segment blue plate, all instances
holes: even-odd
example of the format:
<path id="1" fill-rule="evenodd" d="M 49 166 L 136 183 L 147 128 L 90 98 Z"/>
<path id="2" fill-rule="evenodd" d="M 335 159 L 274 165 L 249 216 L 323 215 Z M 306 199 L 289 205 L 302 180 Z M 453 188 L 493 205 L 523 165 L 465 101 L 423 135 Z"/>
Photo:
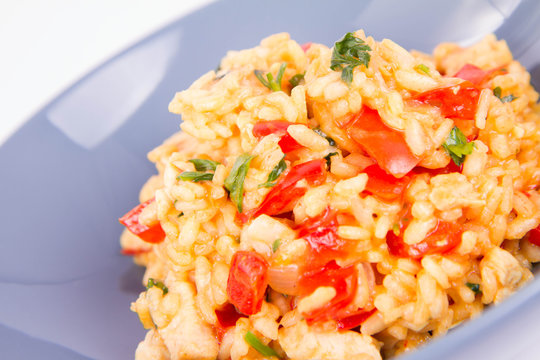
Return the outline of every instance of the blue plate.
<path id="1" fill-rule="evenodd" d="M 121 228 L 116 219 L 136 204 L 139 188 L 154 171 L 145 154 L 177 129 L 180 118 L 168 113 L 167 106 L 175 92 L 185 88 L 209 69 L 214 69 L 227 50 L 254 47 L 262 38 L 273 33 L 287 31 L 300 43 L 312 41 L 331 45 L 346 32 L 361 28 L 377 39 L 389 38 L 406 47 L 430 52 L 438 42 L 451 41 L 469 44 L 492 32 L 507 40 L 516 57 L 528 67 L 536 84 L 540 84 L 540 1 L 526 1 L 353 1 L 336 0 L 330 2 L 272 0 L 263 2 L 247 1 L 218 2 L 179 20 L 108 61 L 80 80 L 24 124 L 0 149 L 2 180 L 0 188 L 0 236 L 2 240 L 0 255 L 0 357 L 4 359 L 129 359 L 145 333 L 129 306 L 141 290 L 142 269 L 133 265 L 130 258 L 121 256 L 118 240 Z M 535 280 L 510 299 L 404 359 L 467 359 L 472 358 L 507 359 L 537 340 L 540 318 L 540 280 Z"/>

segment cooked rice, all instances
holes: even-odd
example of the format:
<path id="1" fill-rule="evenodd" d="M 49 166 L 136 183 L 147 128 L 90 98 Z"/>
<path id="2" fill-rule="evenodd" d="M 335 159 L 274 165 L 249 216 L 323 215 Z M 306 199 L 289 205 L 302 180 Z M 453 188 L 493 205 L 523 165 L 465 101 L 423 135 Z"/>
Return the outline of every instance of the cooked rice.
<path id="1" fill-rule="evenodd" d="M 339 71 L 330 70 L 331 48 L 313 43 L 306 52 L 285 33 L 270 36 L 253 49 L 229 52 L 222 61 L 220 71 L 204 74 L 188 89 L 175 94 L 168 110 L 182 116 L 181 130 L 148 154 L 159 170 L 141 189 L 140 202 L 156 198 L 139 216 L 140 223 L 149 227 L 159 223 L 167 237 L 156 245 L 145 242 L 126 230 L 120 239 L 124 251 L 147 269 L 143 280 L 161 279 L 169 292 L 150 286 L 131 306 L 149 333 L 136 350 L 136 359 L 263 359 L 262 355 L 244 339 L 249 330 L 284 359 L 380 359 L 407 352 L 480 313 L 485 306 L 502 301 L 532 278 L 531 264 L 540 260 L 540 248 L 528 241 L 528 232 L 540 225 L 540 196 L 537 191 L 540 175 L 540 128 L 538 94 L 531 86 L 529 73 L 513 58 L 505 42 L 491 35 L 467 49 L 454 44 L 440 44 L 432 56 L 407 51 L 387 38 L 379 43 L 359 30 L 354 34 L 371 46 L 369 67 L 355 66 L 351 85 L 344 82 Z M 337 236 L 352 245 L 347 255 L 336 258 L 339 266 L 353 265 L 359 281 L 352 301 L 357 308 L 372 311 L 359 327 L 338 331 L 335 318 L 307 323 L 304 314 L 328 304 L 337 294 L 333 286 L 320 286 L 307 296 L 284 295 L 270 285 L 259 312 L 239 318 L 234 326 L 223 328 L 216 313 L 230 302 L 227 286 L 232 259 L 238 251 L 256 252 L 272 265 L 302 260 L 310 244 L 298 235 L 297 226 L 324 213 L 328 207 L 338 212 Z M 444 169 L 452 161 L 442 146 L 457 122 L 442 115 L 437 106 L 412 106 L 410 100 L 415 94 L 463 83 L 454 76 L 466 63 L 487 70 L 503 67 L 507 70 L 495 74 L 481 89 L 472 126 L 477 133 L 472 151 L 465 159 L 461 172 L 426 172 L 414 176 L 400 199 L 388 201 L 366 191 L 368 176 L 363 170 L 374 161 L 348 134 L 342 125 L 366 106 L 377 111 L 385 125 L 401 132 L 411 152 L 420 159 L 418 166 L 430 169 Z M 245 213 L 259 206 L 272 188 L 260 186 L 284 156 L 276 134 L 258 138 L 253 135 L 254 123 L 281 119 L 293 123 L 286 131 L 302 147 L 285 157 L 287 168 L 332 154 L 326 180 L 320 184 L 303 183 L 308 189 L 284 217 L 261 215 L 243 223 L 223 184 L 238 156 L 246 152 L 254 156 L 244 181 L 243 208 Z M 391 254 L 386 239 L 401 219 L 403 203 L 411 205 L 409 224 L 399 235 L 408 246 L 420 243 L 443 221 L 460 224 L 462 231 L 458 246 L 448 251 L 428 254 L 415 258 Z M 182 172 L 197 170 L 189 160 L 199 158 L 220 162 L 211 181 L 192 182 L 177 179 Z M 254 75 L 254 70 L 275 74 L 286 61 L 282 91 L 271 92 Z M 305 72 L 305 82 L 291 89 L 287 79 Z M 493 94 L 496 87 L 516 98 L 504 103 Z M 334 146 L 312 130 L 318 127 L 337 142 Z M 420 63 L 430 71 L 417 71 Z"/>

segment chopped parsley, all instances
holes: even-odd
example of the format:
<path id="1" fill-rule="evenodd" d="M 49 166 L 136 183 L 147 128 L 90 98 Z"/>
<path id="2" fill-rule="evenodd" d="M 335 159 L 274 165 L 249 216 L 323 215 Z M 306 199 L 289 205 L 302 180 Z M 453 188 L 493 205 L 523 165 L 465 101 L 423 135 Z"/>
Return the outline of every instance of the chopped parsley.
<path id="1" fill-rule="evenodd" d="M 430 71 L 429 67 L 424 64 L 420 64 L 416 66 L 415 65 L 415 69 L 424 73 L 429 76 L 430 75 Z"/>
<path id="2" fill-rule="evenodd" d="M 285 160 L 285 155 L 280 161 L 269 174 L 269 175 L 266 182 L 259 185 L 259 189 L 261 187 L 272 187 L 276 185 L 275 181 L 286 168 L 287 166 Z"/>
<path id="3" fill-rule="evenodd" d="M 461 166 L 465 160 L 465 156 L 471 154 L 475 146 L 473 142 L 469 142 L 465 136 L 458 127 L 454 126 L 447 138 L 445 142 L 442 146 L 457 166 Z"/>
<path id="4" fill-rule="evenodd" d="M 518 98 L 512 94 L 502 97 L 501 98 L 502 93 L 502 89 L 498 86 L 497 87 L 493 89 L 493 93 L 496 97 L 500 99 L 502 103 L 511 102 L 516 99 Z"/>
<path id="5" fill-rule="evenodd" d="M 244 153 L 237 158 L 228 176 L 225 180 L 224 185 L 229 192 L 230 197 L 231 201 L 235 204 L 237 208 L 239 213 L 242 213 L 242 206 L 244 190 L 244 181 L 249 168 L 250 163 L 254 157 L 250 154 Z"/>
<path id="6" fill-rule="evenodd" d="M 300 73 L 296 74 L 292 77 L 289 80 L 290 85 L 294 88 L 304 81 L 305 71 L 304 73 Z"/>
<path id="7" fill-rule="evenodd" d="M 187 171 L 183 172 L 177 176 L 177 180 L 188 181 L 196 182 L 205 181 L 211 181 L 213 178 L 214 174 L 212 173 L 199 172 L 197 172 Z"/>
<path id="8" fill-rule="evenodd" d="M 154 278 L 149 278 L 147 284 L 146 288 L 147 290 L 153 287 L 156 287 L 161 289 L 163 293 L 163 295 L 166 295 L 168 292 L 168 288 L 164 284 L 162 281 L 153 279 Z"/>
<path id="9" fill-rule="evenodd" d="M 202 159 L 190 159 L 189 162 L 193 163 L 197 171 L 205 172 L 206 171 L 215 171 L 217 166 L 221 163 L 212 160 Z"/>
<path id="10" fill-rule="evenodd" d="M 183 212 L 182 212 L 180 212 L 177 217 L 179 218 L 185 215 L 184 214 Z"/>
<path id="11" fill-rule="evenodd" d="M 399 224 L 395 223 L 392 227 L 392 232 L 393 230 L 394 235 L 399 236 L 400 234 L 400 228 Z"/>
<path id="12" fill-rule="evenodd" d="M 317 134 L 324 138 L 328 141 L 330 146 L 336 146 L 336 143 L 334 139 L 329 136 L 318 127 L 312 130 L 317 133 Z"/>
<path id="13" fill-rule="evenodd" d="M 343 81 L 350 85 L 353 79 L 353 69 L 358 66 L 363 65 L 368 67 L 371 56 L 368 51 L 372 49 L 361 39 L 357 37 L 351 32 L 349 32 L 341 39 L 334 44 L 330 68 L 335 71 L 341 70 L 341 77 Z"/>
<path id="14" fill-rule="evenodd" d="M 339 154 L 337 153 L 339 152 L 332 152 L 330 153 L 325 156 L 324 155 L 324 159 L 326 159 L 327 165 L 329 168 L 331 165 L 331 157 Z"/>
<path id="15" fill-rule="evenodd" d="M 279 69 L 275 79 L 271 73 L 267 73 L 265 79 L 261 70 L 254 70 L 254 74 L 261 83 L 272 91 L 282 91 L 281 83 L 283 76 L 287 63 L 283 62 Z"/>
<path id="16" fill-rule="evenodd" d="M 281 239 L 277 239 L 273 242 L 272 249 L 274 253 L 279 249 L 279 248 L 281 241 Z"/>
<path id="17" fill-rule="evenodd" d="M 480 293 L 481 292 L 480 287 L 480 285 L 476 283 L 472 283 L 468 282 L 467 281 L 466 286 L 470 289 L 476 294 Z"/>
<path id="18" fill-rule="evenodd" d="M 261 340 L 255 335 L 250 331 L 247 331 L 246 335 L 244 337 L 245 341 L 258 352 L 265 357 L 273 357 L 280 358 L 276 351 L 270 347 L 261 342 Z"/>

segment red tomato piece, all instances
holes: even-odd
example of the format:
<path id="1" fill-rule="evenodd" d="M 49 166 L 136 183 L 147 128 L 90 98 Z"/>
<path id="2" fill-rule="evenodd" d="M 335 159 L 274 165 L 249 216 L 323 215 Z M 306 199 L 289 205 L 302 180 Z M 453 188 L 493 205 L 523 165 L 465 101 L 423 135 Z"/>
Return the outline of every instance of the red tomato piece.
<path id="1" fill-rule="evenodd" d="M 502 67 L 496 68 L 489 70 L 485 71 L 471 64 L 466 64 L 452 77 L 457 77 L 468 81 L 479 87 L 483 87 L 485 83 L 495 76 L 508 73 L 506 69 Z"/>
<path id="2" fill-rule="evenodd" d="M 307 187 L 298 187 L 297 183 L 304 178 L 310 185 L 317 185 L 322 183 L 326 178 L 326 160 L 322 159 L 317 159 L 302 163 L 297 165 L 288 170 L 285 174 L 281 176 L 276 185 L 269 192 L 259 207 L 250 211 L 246 212 L 245 221 L 252 217 L 263 214 L 270 215 L 277 215 L 291 210 L 298 199 L 304 195 L 307 190 Z"/>
<path id="3" fill-rule="evenodd" d="M 346 249 L 348 244 L 345 240 L 338 237 L 337 232 L 338 225 L 337 218 L 337 213 L 328 206 L 325 211 L 316 217 L 307 219 L 299 227 L 298 237 L 303 238 L 309 243 L 309 257 L 307 260 L 308 267 L 311 268 L 323 265 L 336 258 L 345 256 L 347 253 Z"/>
<path id="4" fill-rule="evenodd" d="M 331 319 L 337 320 L 345 317 L 349 315 L 345 309 L 352 301 L 356 293 L 357 283 L 357 276 L 355 267 L 352 265 L 345 267 L 340 267 L 335 261 L 331 261 L 320 268 L 305 272 L 300 278 L 299 283 L 300 296 L 306 296 L 312 293 L 317 288 L 321 286 L 331 286 L 335 288 L 336 292 L 336 296 L 325 305 L 308 313 L 303 314 L 309 324 L 319 321 L 323 321 Z"/>
<path id="5" fill-rule="evenodd" d="M 536 228 L 529 231 L 528 234 L 528 241 L 532 244 L 537 245 L 535 246 L 540 246 L 540 226 Z"/>
<path id="6" fill-rule="evenodd" d="M 314 43 L 310 42 L 309 42 L 302 44 L 301 47 L 304 52 L 307 52 L 312 45 Z"/>
<path id="7" fill-rule="evenodd" d="M 385 125 L 382 121 L 377 111 L 364 106 L 360 112 L 356 114 L 350 122 L 346 125 L 349 137 L 365 150 L 378 164 L 382 169 L 398 178 L 404 176 L 417 165 L 420 159 L 411 152 L 406 142 L 401 133 Z"/>
<path id="8" fill-rule="evenodd" d="M 441 115 L 447 118 L 474 119 L 475 114 L 480 93 L 480 90 L 468 81 L 454 86 L 435 89 L 413 96 L 413 100 L 426 104 L 440 108 Z"/>
<path id="9" fill-rule="evenodd" d="M 125 249 L 121 249 L 121 254 L 127 256 L 135 256 L 146 253 L 150 252 L 150 250 L 148 249 L 133 249 L 123 248 Z"/>
<path id="10" fill-rule="evenodd" d="M 159 222 L 153 226 L 150 227 L 139 223 L 139 216 L 142 211 L 151 203 L 156 199 L 153 198 L 141 204 L 140 204 L 131 210 L 126 214 L 119 219 L 119 222 L 128 228 L 128 230 L 141 239 L 146 242 L 153 243 L 158 243 L 162 242 L 165 238 L 165 234 Z"/>
<path id="11" fill-rule="evenodd" d="M 387 173 L 376 164 L 364 168 L 364 172 L 368 175 L 368 179 L 365 190 L 379 197 L 384 200 L 391 201 L 395 200 L 401 197 L 407 187 L 412 179 L 408 174 L 401 178 L 397 178 Z"/>
<path id="12" fill-rule="evenodd" d="M 220 327 L 225 328 L 235 326 L 238 319 L 245 316 L 237 311 L 234 305 L 228 303 L 221 309 L 216 309 L 215 312 Z"/>
<path id="13" fill-rule="evenodd" d="M 477 86 L 481 85 L 490 73 L 481 69 L 474 65 L 470 64 L 466 64 L 452 77 L 462 78 L 460 79 L 466 80 L 472 83 Z"/>
<path id="14" fill-rule="evenodd" d="M 375 308 L 368 311 L 360 310 L 356 313 L 348 316 L 341 319 L 337 320 L 337 325 L 338 329 L 343 330 L 347 330 L 355 328 L 359 326 L 366 320 L 374 313 L 377 312 Z"/>
<path id="15" fill-rule="evenodd" d="M 390 253 L 395 256 L 402 257 L 408 257 L 414 259 L 421 259 L 423 256 L 431 254 L 443 254 L 450 251 L 460 244 L 461 240 L 462 229 L 459 224 L 447 222 L 439 220 L 437 225 L 433 231 L 421 242 L 411 245 L 405 243 L 402 238 L 391 231 L 387 232 L 386 241 Z M 403 227 L 400 232 L 400 236 L 403 232 Z"/>
<path id="16" fill-rule="evenodd" d="M 278 120 L 274 120 L 272 121 L 265 121 L 257 122 L 254 126 L 253 131 L 253 135 L 259 139 L 262 137 L 272 134 L 282 137 L 278 144 L 283 152 L 286 153 L 296 150 L 304 146 L 301 145 L 288 134 L 287 129 L 292 123 L 286 121 Z"/>
<path id="17" fill-rule="evenodd" d="M 251 315 L 260 311 L 265 293 L 268 284 L 267 271 L 269 265 L 261 255 L 251 251 L 239 251 L 234 254 L 231 265 L 227 285 L 227 293 L 230 301 L 242 314 Z"/>

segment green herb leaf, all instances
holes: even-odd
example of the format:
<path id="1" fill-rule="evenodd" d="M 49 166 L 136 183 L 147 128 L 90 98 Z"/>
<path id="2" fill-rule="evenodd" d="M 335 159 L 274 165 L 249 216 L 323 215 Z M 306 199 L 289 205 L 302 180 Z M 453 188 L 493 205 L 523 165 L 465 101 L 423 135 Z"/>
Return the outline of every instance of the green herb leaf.
<path id="1" fill-rule="evenodd" d="M 368 67 L 370 59 L 370 55 L 368 51 L 372 50 L 362 39 L 358 38 L 351 32 L 348 32 L 344 37 L 334 44 L 330 68 L 335 71 L 342 70 L 341 77 L 343 81 L 350 85 L 353 79 L 353 69 L 358 66 L 361 65 Z"/>
<path id="2" fill-rule="evenodd" d="M 293 88 L 297 86 L 302 82 L 304 81 L 305 72 L 303 73 L 299 73 L 290 78 L 289 81 L 290 84 Z"/>
<path id="3" fill-rule="evenodd" d="M 336 143 L 334 139 L 329 136 L 318 127 L 312 130 L 317 133 L 317 134 L 324 138 L 328 141 L 330 146 L 336 146 Z"/>
<path id="4" fill-rule="evenodd" d="M 502 89 L 498 86 L 497 87 L 493 89 L 493 93 L 496 97 L 500 99 L 502 103 L 511 102 L 516 99 L 518 98 L 512 94 L 502 97 L 501 98 L 502 93 Z"/>
<path id="5" fill-rule="evenodd" d="M 285 62 L 281 64 L 275 79 L 271 73 L 267 73 L 266 76 L 267 79 L 265 79 L 261 70 L 254 70 L 254 74 L 261 83 L 272 91 L 282 91 L 281 84 L 284 72 L 288 63 Z"/>
<path id="6" fill-rule="evenodd" d="M 471 154 L 475 146 L 473 142 L 469 142 L 465 136 L 458 127 L 454 126 L 450 133 L 445 142 L 442 146 L 457 166 L 461 166 L 465 159 L 465 156 Z"/>
<path id="7" fill-rule="evenodd" d="M 177 180 L 188 181 L 196 182 L 205 181 L 209 181 L 213 179 L 214 174 L 210 173 L 198 172 L 184 171 L 186 172 L 183 172 L 177 176 Z"/>
<path id="8" fill-rule="evenodd" d="M 244 338 L 246 342 L 258 352 L 262 355 L 266 357 L 275 357 L 280 358 L 276 352 L 275 350 L 261 342 L 261 340 L 255 335 L 250 331 L 247 331 L 247 332 Z"/>
<path id="9" fill-rule="evenodd" d="M 268 177 L 266 182 L 259 185 L 258 187 L 272 187 L 276 185 L 274 182 L 286 168 L 287 166 L 285 160 L 285 155 L 280 161 L 274 168 L 270 173 Z"/>
<path id="10" fill-rule="evenodd" d="M 476 294 L 480 293 L 481 292 L 480 287 L 480 285 L 476 283 L 472 283 L 468 282 L 467 281 L 466 286 L 469 288 Z"/>
<path id="11" fill-rule="evenodd" d="M 153 287 L 156 287 L 161 289 L 163 293 L 163 295 L 166 295 L 168 292 L 168 288 L 164 284 L 162 281 L 153 279 L 154 278 L 149 278 L 147 284 L 146 288 L 147 290 Z"/>
<path id="12" fill-rule="evenodd" d="M 430 75 L 430 71 L 429 67 L 424 64 L 420 64 L 414 67 L 418 71 L 424 72 L 425 74 L 429 76 Z"/>
<path id="13" fill-rule="evenodd" d="M 325 156 L 324 155 L 324 159 L 326 159 L 327 165 L 329 168 L 331 165 L 331 157 L 339 154 L 337 153 L 339 152 L 332 152 L 330 153 Z"/>
<path id="14" fill-rule="evenodd" d="M 392 229 L 393 233 L 397 236 L 401 235 L 400 234 L 400 228 L 399 224 L 395 223 L 394 225 L 393 223 Z"/>
<path id="15" fill-rule="evenodd" d="M 197 171 L 203 171 L 201 172 L 210 171 L 215 171 L 217 166 L 221 163 L 212 160 L 202 159 L 190 159 L 189 162 L 193 163 Z"/>
<path id="16" fill-rule="evenodd" d="M 272 249 L 274 253 L 278 250 L 280 245 L 281 239 L 278 239 L 273 242 Z"/>
<path id="17" fill-rule="evenodd" d="M 185 215 L 184 214 L 183 212 L 182 212 L 180 212 L 177 217 L 179 218 Z"/>
<path id="18" fill-rule="evenodd" d="M 244 181 L 249 168 L 250 163 L 254 156 L 246 153 L 239 156 L 236 160 L 228 176 L 225 180 L 224 185 L 229 192 L 231 200 L 235 204 L 237 208 L 239 213 L 242 213 L 242 206 L 244 190 Z"/>

